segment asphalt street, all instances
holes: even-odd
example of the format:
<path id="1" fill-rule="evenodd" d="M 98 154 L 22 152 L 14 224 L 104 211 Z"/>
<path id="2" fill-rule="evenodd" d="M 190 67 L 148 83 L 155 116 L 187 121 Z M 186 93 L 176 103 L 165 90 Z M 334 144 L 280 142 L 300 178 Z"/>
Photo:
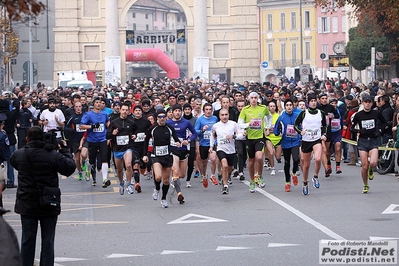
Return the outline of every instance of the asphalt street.
<path id="1" fill-rule="evenodd" d="M 354 240 L 399 239 L 399 200 L 398 195 L 399 181 L 393 174 L 381 175 L 376 173 L 374 180 L 369 182 L 370 190 L 369 194 L 362 194 L 362 184 L 360 174 L 360 167 L 342 165 L 342 175 L 333 174 L 328 178 L 324 178 L 324 168 L 320 173 L 320 189 L 309 186 L 309 196 L 303 196 L 301 192 L 302 176 L 299 176 L 300 183 L 288 193 L 284 191 L 284 176 L 282 172 L 283 164 L 276 164 L 278 172 L 275 176 L 270 176 L 270 170 L 264 170 L 263 174 L 266 184 L 264 189 L 258 188 L 254 194 L 249 193 L 248 174 L 245 183 L 234 178 L 228 195 L 221 195 L 221 187 L 210 184 L 206 190 L 199 179 L 192 178 L 192 188 L 182 188 L 187 203 L 180 205 L 176 199 L 176 194 L 167 196 L 170 203 L 169 209 L 162 209 L 160 202 L 152 200 L 153 182 L 142 177 L 142 193 L 119 195 L 118 186 L 114 172 L 109 173 L 112 185 L 105 190 L 99 185 L 92 187 L 91 182 L 78 181 L 76 173 L 68 178 L 61 177 L 60 184 L 62 191 L 62 213 L 59 217 L 56 235 L 56 265 L 264 265 L 318 265 L 319 241 L 323 239 L 332 240 Z M 4 217 L 14 229 L 19 239 L 21 235 L 19 216 L 12 212 Z M 5 208 L 13 210 L 16 189 L 9 189 L 4 192 Z M 39 258 L 40 240 L 37 240 L 36 258 Z M 310 173 L 314 173 L 312 165 Z"/>

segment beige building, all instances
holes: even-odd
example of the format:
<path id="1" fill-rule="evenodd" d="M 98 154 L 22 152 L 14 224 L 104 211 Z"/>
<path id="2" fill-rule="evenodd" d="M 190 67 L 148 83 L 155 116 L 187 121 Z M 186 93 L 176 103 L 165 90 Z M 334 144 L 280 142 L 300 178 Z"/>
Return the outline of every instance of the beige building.
<path id="1" fill-rule="evenodd" d="M 188 66 L 188 78 L 192 78 L 194 57 L 209 57 L 209 78 L 215 73 L 219 74 L 222 80 L 241 82 L 245 80 L 259 80 L 260 59 L 259 42 L 259 13 L 256 0 L 175 0 L 183 9 L 187 20 Z M 57 72 L 67 70 L 84 69 L 91 72 L 103 73 L 105 68 L 105 56 L 121 56 L 121 79 L 124 83 L 126 79 L 125 41 L 126 37 L 127 21 L 126 17 L 130 8 L 138 0 L 56 0 L 55 5 L 55 18 L 54 36 L 55 40 L 54 53 L 54 80 L 57 80 Z"/>

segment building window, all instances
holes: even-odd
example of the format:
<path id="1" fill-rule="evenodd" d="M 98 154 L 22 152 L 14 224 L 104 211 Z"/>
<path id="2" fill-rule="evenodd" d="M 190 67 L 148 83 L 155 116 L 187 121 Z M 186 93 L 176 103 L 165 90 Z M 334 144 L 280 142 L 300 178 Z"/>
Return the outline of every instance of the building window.
<path id="1" fill-rule="evenodd" d="M 213 15 L 217 15 L 218 16 L 223 15 L 221 16 L 229 15 L 229 0 L 213 0 L 212 11 L 213 9 Z"/>
<path id="2" fill-rule="evenodd" d="M 310 60 L 311 58 L 311 51 L 310 47 L 311 49 L 310 45 L 311 46 L 310 42 L 305 42 L 305 60 Z"/>
<path id="3" fill-rule="evenodd" d="M 291 30 L 295 30 L 296 28 L 296 12 L 291 12 Z"/>
<path id="4" fill-rule="evenodd" d="M 164 12 L 162 12 L 162 22 L 165 22 L 166 20 L 166 13 Z"/>
<path id="5" fill-rule="evenodd" d="M 133 30 L 136 30 L 136 23 L 133 23 Z"/>
<path id="6" fill-rule="evenodd" d="M 146 29 L 148 32 L 149 28 L 149 25 L 147 23 L 146 25 Z"/>
<path id="7" fill-rule="evenodd" d="M 281 61 L 284 62 L 286 61 L 286 43 L 281 43 L 280 45 L 280 49 Z"/>
<path id="8" fill-rule="evenodd" d="M 332 18 L 332 32 L 334 33 L 338 33 L 338 18 L 339 17 L 335 16 L 333 17 Z"/>
<path id="9" fill-rule="evenodd" d="M 291 46 L 291 56 L 293 64 L 294 65 L 296 65 L 297 55 L 297 43 L 292 43 Z"/>
<path id="10" fill-rule="evenodd" d="M 84 45 L 84 50 L 83 48 L 84 54 L 84 61 L 93 61 L 100 60 L 100 45 Z"/>
<path id="11" fill-rule="evenodd" d="M 145 19 L 148 19 L 148 13 L 145 14 Z"/>
<path id="12" fill-rule="evenodd" d="M 132 18 L 136 18 L 136 13 L 133 12 L 132 14 Z"/>
<path id="13" fill-rule="evenodd" d="M 304 20 L 305 19 L 304 23 L 304 27 L 306 28 L 310 28 L 310 11 L 305 11 L 305 16 Z"/>
<path id="14" fill-rule="evenodd" d="M 268 44 L 268 60 L 271 61 L 273 60 L 273 44 Z"/>
<path id="15" fill-rule="evenodd" d="M 328 44 L 322 44 L 322 54 L 323 52 L 326 56 L 327 57 L 323 60 L 328 60 L 328 53 L 329 55 L 328 48 Z"/>
<path id="16" fill-rule="evenodd" d="M 154 12 L 153 15 L 153 21 L 157 21 L 157 12 Z"/>
<path id="17" fill-rule="evenodd" d="M 267 19 L 268 23 L 267 27 L 268 31 L 272 31 L 273 29 L 273 22 L 272 18 L 273 18 L 272 14 L 267 14 Z"/>
<path id="18" fill-rule="evenodd" d="M 181 19 L 179 15 L 177 17 L 177 22 L 180 22 Z"/>
<path id="19" fill-rule="evenodd" d="M 99 17 L 100 15 L 100 7 L 99 0 L 84 0 L 82 4 L 83 4 L 83 17 Z"/>
<path id="20" fill-rule="evenodd" d="M 157 32 L 158 28 L 157 26 L 156 26 L 154 26 L 154 30 L 156 30 Z"/>
<path id="21" fill-rule="evenodd" d="M 346 31 L 346 16 L 342 16 L 342 32 L 345 33 Z"/>
<path id="22" fill-rule="evenodd" d="M 286 29 L 285 22 L 285 13 L 281 13 L 280 16 L 280 22 L 281 30 L 285 30 Z"/>
<path id="23" fill-rule="evenodd" d="M 330 31 L 330 18 L 328 17 L 320 17 L 322 18 L 318 18 L 318 33 L 329 33 Z"/>
<path id="24" fill-rule="evenodd" d="M 230 58 L 229 53 L 229 44 L 227 43 L 220 43 L 218 44 L 214 44 L 213 47 L 213 57 L 216 59 L 221 59 Z"/>

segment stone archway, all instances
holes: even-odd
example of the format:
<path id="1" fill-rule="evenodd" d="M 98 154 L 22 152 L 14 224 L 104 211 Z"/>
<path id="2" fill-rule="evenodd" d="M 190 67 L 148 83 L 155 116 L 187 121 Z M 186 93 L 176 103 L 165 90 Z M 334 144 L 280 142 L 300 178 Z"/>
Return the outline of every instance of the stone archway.
<path id="1" fill-rule="evenodd" d="M 126 74 L 126 45 L 125 47 L 126 34 L 124 29 L 126 28 L 126 17 L 128 12 L 132 5 L 134 5 L 138 0 L 119 0 L 119 6 L 118 10 L 119 16 L 119 26 L 118 24 L 119 32 L 120 47 L 121 65 L 121 72 Z M 193 31 L 194 21 L 193 10 L 194 4 L 194 0 L 173 0 L 181 6 L 184 12 L 186 17 L 187 27 L 187 35 L 186 39 L 188 43 L 187 45 L 188 53 L 188 67 L 189 73 L 192 73 L 192 67 L 193 49 L 194 47 L 193 42 L 193 38 L 194 34 Z"/>

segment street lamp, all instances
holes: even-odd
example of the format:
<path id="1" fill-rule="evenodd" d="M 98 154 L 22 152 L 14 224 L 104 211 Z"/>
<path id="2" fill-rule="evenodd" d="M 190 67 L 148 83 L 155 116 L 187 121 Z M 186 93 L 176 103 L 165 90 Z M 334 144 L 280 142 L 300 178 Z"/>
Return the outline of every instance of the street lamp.
<path id="1" fill-rule="evenodd" d="M 302 14 L 302 0 L 299 0 L 300 17 L 300 63 L 302 66 L 303 62 L 303 37 L 302 33 L 303 29 Z"/>

